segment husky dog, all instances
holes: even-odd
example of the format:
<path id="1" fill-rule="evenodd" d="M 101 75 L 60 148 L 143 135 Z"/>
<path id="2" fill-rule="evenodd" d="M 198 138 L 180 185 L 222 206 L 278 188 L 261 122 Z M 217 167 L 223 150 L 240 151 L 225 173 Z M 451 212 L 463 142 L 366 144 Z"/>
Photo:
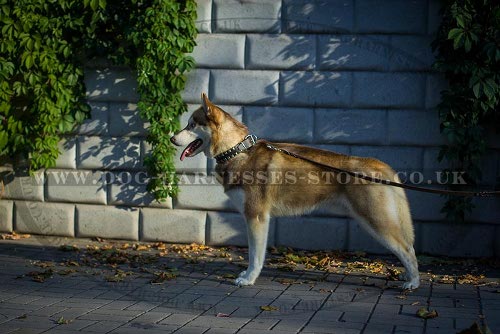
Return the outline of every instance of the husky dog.
<path id="1" fill-rule="evenodd" d="M 341 211 L 356 219 L 372 236 L 397 256 L 406 269 L 404 289 L 416 289 L 419 285 L 419 276 L 418 265 L 413 246 L 414 236 L 412 221 L 405 192 L 400 188 L 377 184 L 354 178 L 339 178 L 323 166 L 285 154 L 278 149 L 289 151 L 313 161 L 350 171 L 373 175 L 399 182 L 397 175 L 388 165 L 376 159 L 351 156 L 294 144 L 282 143 L 270 143 L 250 135 L 247 127 L 211 102 L 206 95 L 202 93 L 202 106 L 193 112 L 186 127 L 171 137 L 171 143 L 184 148 L 180 158 L 192 157 L 203 151 L 207 157 L 217 159 L 216 171 L 226 193 L 237 208 L 246 217 L 249 251 L 249 264 L 246 271 L 241 272 L 235 283 L 240 286 L 251 285 L 256 281 L 263 267 L 265 258 L 270 217 L 279 216 L 299 215 L 320 208 L 336 212 Z"/>

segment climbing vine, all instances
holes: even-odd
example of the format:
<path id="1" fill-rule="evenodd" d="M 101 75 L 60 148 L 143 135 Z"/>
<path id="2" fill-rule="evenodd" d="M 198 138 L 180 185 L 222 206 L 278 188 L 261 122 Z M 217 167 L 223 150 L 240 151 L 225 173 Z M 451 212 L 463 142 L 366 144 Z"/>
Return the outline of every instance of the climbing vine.
<path id="1" fill-rule="evenodd" d="M 439 158 L 448 160 L 452 167 L 445 172 L 465 172 L 464 177 L 468 185 L 475 187 L 482 177 L 480 163 L 487 149 L 486 131 L 500 131 L 499 107 L 500 95 L 500 6 L 496 0 L 448 0 L 443 2 L 443 20 L 433 47 L 439 53 L 434 67 L 444 74 L 449 84 L 449 88 L 442 92 L 441 102 L 438 106 L 441 123 L 441 130 L 449 142 L 441 150 Z M 443 209 L 449 218 L 458 221 L 463 221 L 467 212 L 473 209 L 472 198 L 449 197 Z"/>
<path id="2" fill-rule="evenodd" d="M 196 4 L 194 0 L 34 0 L 0 0 L 0 80 L 0 155 L 29 154 L 30 170 L 53 167 L 60 152 L 57 145 L 63 135 L 72 132 L 76 126 L 89 116 L 90 109 L 85 99 L 85 89 L 83 77 L 85 61 L 92 57 L 106 57 L 118 64 L 128 65 L 137 71 L 140 114 L 150 125 L 148 142 L 152 144 L 152 152 L 145 162 L 152 179 L 148 187 L 158 200 L 174 195 L 177 191 L 173 159 L 174 149 L 168 139 L 169 135 L 178 128 L 178 116 L 187 109 L 180 96 L 185 84 L 185 73 L 195 65 L 193 59 L 186 55 L 194 49 Z"/>

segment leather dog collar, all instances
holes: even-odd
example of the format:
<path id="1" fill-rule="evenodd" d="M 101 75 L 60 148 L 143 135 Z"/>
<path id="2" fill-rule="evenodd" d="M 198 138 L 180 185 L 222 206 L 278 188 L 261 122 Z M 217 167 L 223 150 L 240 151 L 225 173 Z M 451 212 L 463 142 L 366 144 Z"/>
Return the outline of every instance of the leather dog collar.
<path id="1" fill-rule="evenodd" d="M 228 150 L 214 157 L 215 158 L 217 163 L 221 164 L 226 162 L 238 155 L 238 154 L 243 152 L 247 150 L 253 146 L 257 141 L 257 137 L 252 134 L 245 136 L 244 140 Z"/>

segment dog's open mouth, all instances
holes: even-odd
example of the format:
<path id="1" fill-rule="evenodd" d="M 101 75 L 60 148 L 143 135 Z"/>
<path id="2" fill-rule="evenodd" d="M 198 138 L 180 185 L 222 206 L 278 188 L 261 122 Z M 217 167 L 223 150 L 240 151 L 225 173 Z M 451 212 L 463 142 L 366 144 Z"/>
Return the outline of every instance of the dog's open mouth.
<path id="1" fill-rule="evenodd" d="M 181 162 L 185 157 L 189 157 L 202 145 L 203 141 L 200 139 L 196 139 L 187 146 L 183 151 L 180 158 Z"/>

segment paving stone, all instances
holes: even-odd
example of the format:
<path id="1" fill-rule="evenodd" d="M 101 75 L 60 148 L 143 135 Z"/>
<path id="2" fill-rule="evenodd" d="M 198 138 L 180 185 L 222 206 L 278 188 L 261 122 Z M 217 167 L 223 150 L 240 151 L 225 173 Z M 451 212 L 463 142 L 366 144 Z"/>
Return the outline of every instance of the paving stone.
<path id="1" fill-rule="evenodd" d="M 368 108 L 408 108 L 416 109 L 424 107 L 423 99 L 425 88 L 425 75 L 418 73 L 393 73 L 369 72 L 355 72 L 353 75 L 353 82 L 348 82 L 353 86 L 352 103 L 353 107 Z"/>
<path id="2" fill-rule="evenodd" d="M 332 32 L 348 32 L 353 30 L 354 6 L 352 0 L 317 0 L 313 1 L 295 0 L 285 0 L 283 4 L 283 31 L 297 33 L 302 32 L 325 33 Z"/>
<path id="3" fill-rule="evenodd" d="M 245 107 L 245 123 L 252 132 L 258 137 L 273 141 L 287 141 L 297 143 L 311 143 L 313 134 L 314 115 L 312 109 L 302 108 L 263 107 Z"/>
<path id="4" fill-rule="evenodd" d="M 9 173 L 2 178 L 4 188 L 2 196 L 2 200 L 7 199 L 15 199 L 35 201 L 44 201 L 44 190 L 45 176 L 43 170 L 34 172 L 33 176 L 29 176 L 26 172 L 18 171 L 14 173 Z"/>
<path id="5" fill-rule="evenodd" d="M 84 77 L 87 90 L 87 98 L 93 102 L 114 101 L 135 102 L 138 100 L 136 76 L 131 70 L 123 68 L 107 68 L 103 69 L 99 68 L 86 68 Z"/>
<path id="6" fill-rule="evenodd" d="M 277 223 L 277 244 L 283 246 L 289 246 L 294 248 L 319 250 L 323 249 L 336 250 L 342 250 L 347 248 L 346 240 L 347 236 L 348 222 L 346 219 L 334 218 L 302 217 L 296 218 L 278 218 Z M 305 234 L 309 235 L 309 238 L 303 238 Z"/>
<path id="7" fill-rule="evenodd" d="M 192 326 L 202 327 L 203 326 L 215 328 L 219 328 L 238 329 L 243 326 L 247 322 L 251 320 L 247 318 L 240 318 L 224 317 L 220 318 L 212 316 L 199 316 L 199 317 L 190 322 L 189 325 Z"/>
<path id="8" fill-rule="evenodd" d="M 213 102 L 219 104 L 242 104 L 265 105 L 276 104 L 278 100 L 278 90 L 279 72 L 275 71 L 255 71 L 247 70 L 243 71 L 233 70 L 211 70 L 210 96 Z"/>
<path id="9" fill-rule="evenodd" d="M 136 103 L 109 103 L 109 115 L 110 119 L 109 124 L 109 135 L 114 137 L 133 136 L 145 136 L 147 133 L 147 128 L 149 127 L 149 123 L 145 122 L 141 117 Z"/>
<path id="10" fill-rule="evenodd" d="M 111 238 L 133 240 L 138 240 L 138 222 L 139 210 L 122 207 L 83 205 L 77 205 L 76 232 L 78 237 L 94 237 Z"/>
<path id="11" fill-rule="evenodd" d="M 275 35 L 249 34 L 247 37 L 247 58 L 246 69 L 284 69 L 288 70 L 295 69 L 302 69 L 306 70 L 315 68 L 316 57 L 315 53 L 316 47 L 316 38 L 312 35 L 287 35 L 283 34 Z"/>
<path id="12" fill-rule="evenodd" d="M 145 208 L 141 210 L 140 220 L 141 222 L 141 240 L 154 241 L 159 240 L 169 242 L 194 243 L 205 244 L 205 234 L 206 212 L 187 210 L 170 210 Z"/>
<path id="13" fill-rule="evenodd" d="M 214 8 L 215 30 L 217 32 L 280 32 L 280 27 L 281 0 L 267 0 L 256 2 L 242 2 L 234 0 L 214 0 L 213 4 Z"/>
<path id="14" fill-rule="evenodd" d="M 352 73 L 348 72 L 296 72 L 286 71 L 281 73 L 280 80 L 280 104 L 290 106 L 330 107 L 344 107 L 349 105 L 351 100 L 352 77 Z"/>
<path id="15" fill-rule="evenodd" d="M 78 151 L 77 164 L 78 168 L 87 169 L 141 169 L 140 139 L 136 138 L 104 137 L 82 137 L 78 137 Z"/>
<path id="16" fill-rule="evenodd" d="M 425 2 L 408 0 L 404 1 L 392 0 L 381 3 L 376 0 L 366 0 L 361 2 L 355 2 L 355 28 L 357 32 L 364 33 L 406 33 L 425 34 L 427 30 L 427 3 Z"/>
<path id="17" fill-rule="evenodd" d="M 362 70 L 383 71 L 388 69 L 392 49 L 389 43 L 389 37 L 381 35 L 320 35 L 318 38 L 318 48 L 319 70 Z"/>
<path id="18" fill-rule="evenodd" d="M 335 109 L 314 109 L 315 119 L 314 137 L 316 143 L 333 143 L 338 144 L 342 143 L 349 144 L 385 144 L 387 136 L 387 126 L 386 122 L 387 114 L 387 110 L 369 110 Z"/>
<path id="19" fill-rule="evenodd" d="M 195 23 L 195 25 L 199 33 L 208 33 L 212 32 L 212 0 L 196 0 L 197 8 L 197 17 Z"/>
<path id="20" fill-rule="evenodd" d="M 237 69 L 241 69 L 245 67 L 245 35 L 235 34 L 199 34 L 196 39 L 196 46 L 192 54 L 198 68 L 214 68 Z"/>
<path id="21" fill-rule="evenodd" d="M 82 135 L 108 135 L 109 113 L 109 103 L 105 102 L 90 102 L 89 104 L 91 108 L 90 118 L 86 120 L 76 128 L 75 133 Z"/>
<path id="22" fill-rule="evenodd" d="M 70 204 L 17 201 L 15 201 L 16 214 L 15 218 L 16 222 L 16 232 L 35 234 L 48 235 L 54 235 L 74 237 L 74 222 L 75 206 Z"/>
<path id="23" fill-rule="evenodd" d="M 65 138 L 58 143 L 58 149 L 60 153 L 56 161 L 56 168 L 68 168 L 72 169 L 76 168 L 76 138 Z"/>
<path id="24" fill-rule="evenodd" d="M 46 190 L 47 198 L 49 201 L 60 202 L 95 203 L 106 204 L 106 190 L 104 174 L 100 171 L 79 170 L 49 169 L 46 172 L 47 185 Z"/>
<path id="25" fill-rule="evenodd" d="M 1 200 L 0 203 L 0 232 L 12 232 L 13 230 L 13 201 L 7 200 Z"/>
<path id="26" fill-rule="evenodd" d="M 122 322 L 115 318 L 115 319 L 119 321 L 100 321 L 94 324 L 84 328 L 84 332 L 89 332 L 106 333 L 111 331 L 119 327 L 123 324 Z"/>

